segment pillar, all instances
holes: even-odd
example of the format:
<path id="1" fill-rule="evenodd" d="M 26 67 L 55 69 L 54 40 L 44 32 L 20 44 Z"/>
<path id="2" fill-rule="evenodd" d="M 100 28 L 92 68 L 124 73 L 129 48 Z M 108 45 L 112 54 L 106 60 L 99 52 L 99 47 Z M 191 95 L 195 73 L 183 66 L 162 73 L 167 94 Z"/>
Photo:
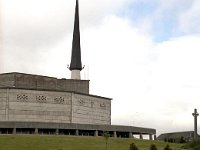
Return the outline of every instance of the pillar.
<path id="1" fill-rule="evenodd" d="M 37 134 L 38 134 L 38 128 L 35 128 L 35 129 L 34 133 Z"/>
<path id="2" fill-rule="evenodd" d="M 154 140 L 158 139 L 157 138 L 155 134 L 154 136 Z"/>
<path id="3" fill-rule="evenodd" d="M 116 131 L 112 132 L 114 133 L 114 138 L 117 138 L 117 132 Z"/>
<path id="4" fill-rule="evenodd" d="M 132 138 L 133 136 L 132 132 L 129 132 L 129 138 Z"/>
<path id="5" fill-rule="evenodd" d="M 149 140 L 153 140 L 153 138 L 152 134 L 149 134 Z"/>
<path id="6" fill-rule="evenodd" d="M 98 130 L 96 130 L 94 134 L 97 138 L 98 135 Z"/>
<path id="7" fill-rule="evenodd" d="M 143 139 L 143 136 L 141 132 L 140 135 L 140 139 Z"/>
<path id="8" fill-rule="evenodd" d="M 16 128 L 13 128 L 13 134 L 16 134 Z"/>
<path id="9" fill-rule="evenodd" d="M 80 130 L 76 129 L 75 134 L 77 136 L 79 136 L 79 131 Z"/>
<path id="10" fill-rule="evenodd" d="M 59 135 L 59 129 L 56 129 L 56 135 Z"/>
<path id="11" fill-rule="evenodd" d="M 194 113 L 191 114 L 194 116 L 194 139 L 196 139 L 198 135 L 197 134 L 197 116 L 199 116 L 198 112 L 197 114 L 197 109 L 194 109 Z"/>

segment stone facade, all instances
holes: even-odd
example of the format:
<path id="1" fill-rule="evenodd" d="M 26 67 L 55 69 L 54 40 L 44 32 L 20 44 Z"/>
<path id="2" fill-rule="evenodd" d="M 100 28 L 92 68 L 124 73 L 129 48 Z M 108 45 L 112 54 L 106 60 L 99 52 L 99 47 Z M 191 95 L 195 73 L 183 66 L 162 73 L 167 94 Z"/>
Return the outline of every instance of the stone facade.
<path id="1" fill-rule="evenodd" d="M 81 80 L 63 79 L 59 79 L 51 77 L 36 75 L 35 75 L 20 73 L 12 72 L 14 73 L 8 73 L 0 74 L 0 87 L 11 87 L 29 89 L 42 90 L 46 90 L 61 91 L 74 92 L 86 94 L 89 94 L 89 80 Z"/>
<path id="2" fill-rule="evenodd" d="M 141 139 L 143 134 L 149 134 L 151 140 L 153 135 L 157 134 L 155 129 L 137 127 L 125 126 L 111 125 L 111 100 L 112 99 L 89 94 L 89 81 L 87 80 L 59 79 L 50 77 L 19 73 L 6 73 L 4 74 L 0 74 L 0 134 L 40 134 L 83 135 L 102 136 L 105 131 L 109 132 L 110 135 L 114 137 L 133 137 L 133 135 L 141 135 Z"/>
<path id="3" fill-rule="evenodd" d="M 107 124 L 107 125 L 111 124 L 111 101 L 108 99 L 107 99 L 100 97 L 89 96 L 89 95 L 74 94 L 73 101 L 73 108 L 72 112 L 73 112 L 72 122 L 74 123 L 93 124 Z"/>
<path id="4" fill-rule="evenodd" d="M 0 89 L 0 121 L 12 121 L 35 122 L 44 122 L 67 123 L 73 123 L 96 124 L 100 124 L 111 125 L 111 103 L 110 99 L 91 95 L 77 93 L 71 92 L 67 92 L 35 90 L 28 90 L 16 88 L 10 88 L 4 89 Z"/>

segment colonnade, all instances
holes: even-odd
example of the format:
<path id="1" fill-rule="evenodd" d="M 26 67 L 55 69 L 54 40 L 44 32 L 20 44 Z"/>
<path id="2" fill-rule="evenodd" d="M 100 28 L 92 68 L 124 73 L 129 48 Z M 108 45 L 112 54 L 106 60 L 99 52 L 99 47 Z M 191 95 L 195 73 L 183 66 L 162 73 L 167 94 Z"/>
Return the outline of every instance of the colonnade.
<path id="1" fill-rule="evenodd" d="M 67 135 L 84 136 L 103 136 L 104 132 L 105 131 L 96 130 L 92 130 L 68 129 L 40 129 L 36 128 L 28 129 L 19 129 L 14 128 L 12 129 L 5 129 L 0 131 L 0 134 L 43 134 L 60 135 Z M 140 133 L 129 132 L 111 131 L 106 131 L 109 135 L 110 137 L 119 138 L 134 138 L 134 136 L 139 135 L 139 139 L 143 139 L 143 136 L 149 135 L 149 140 L 156 140 L 156 135 L 152 134 Z"/>

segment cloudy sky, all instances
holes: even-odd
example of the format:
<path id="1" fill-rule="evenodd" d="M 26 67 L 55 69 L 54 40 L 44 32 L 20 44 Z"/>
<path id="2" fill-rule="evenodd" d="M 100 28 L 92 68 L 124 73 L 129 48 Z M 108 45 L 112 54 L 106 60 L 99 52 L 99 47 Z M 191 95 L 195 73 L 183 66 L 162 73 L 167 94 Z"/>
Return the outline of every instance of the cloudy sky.
<path id="1" fill-rule="evenodd" d="M 193 118 L 191 114 L 196 107 L 200 111 L 200 21 L 200 0 L 80 0 L 79 4 L 80 10 L 80 25 L 81 35 L 82 63 L 86 66 L 82 73 L 82 79 L 90 79 L 90 93 L 96 95 L 104 96 L 113 98 L 112 105 L 112 124 L 130 125 L 137 126 L 156 128 L 158 133 L 193 130 Z M 61 78 L 70 78 L 70 71 L 66 68 L 70 61 L 74 18 L 75 0 L 0 0 L 0 72 L 19 72 L 44 75 Z"/>

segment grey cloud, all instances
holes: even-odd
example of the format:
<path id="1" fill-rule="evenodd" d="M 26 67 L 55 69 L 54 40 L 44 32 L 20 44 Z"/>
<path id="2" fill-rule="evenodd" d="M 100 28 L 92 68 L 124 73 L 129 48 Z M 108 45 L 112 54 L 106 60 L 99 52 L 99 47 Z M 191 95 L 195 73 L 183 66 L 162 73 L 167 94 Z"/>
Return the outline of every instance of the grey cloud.
<path id="1" fill-rule="evenodd" d="M 21 50 L 31 48 L 35 48 L 36 51 L 40 47 L 47 47 L 51 46 L 55 44 L 62 39 L 67 36 L 72 36 L 73 29 L 75 1 L 72 0 L 68 1 L 60 0 L 62 1 L 52 0 L 31 0 L 27 1 L 21 0 L 16 2 L 15 0 L 8 0 L 4 2 L 3 17 L 4 31 L 3 36 L 5 44 L 21 47 Z M 110 13 L 114 13 L 125 4 L 128 0 L 116 0 L 118 1 L 110 0 L 111 1 L 103 0 L 99 1 L 99 0 L 85 0 L 80 2 L 80 18 L 81 30 L 99 24 L 102 19 L 103 18 Z"/>

